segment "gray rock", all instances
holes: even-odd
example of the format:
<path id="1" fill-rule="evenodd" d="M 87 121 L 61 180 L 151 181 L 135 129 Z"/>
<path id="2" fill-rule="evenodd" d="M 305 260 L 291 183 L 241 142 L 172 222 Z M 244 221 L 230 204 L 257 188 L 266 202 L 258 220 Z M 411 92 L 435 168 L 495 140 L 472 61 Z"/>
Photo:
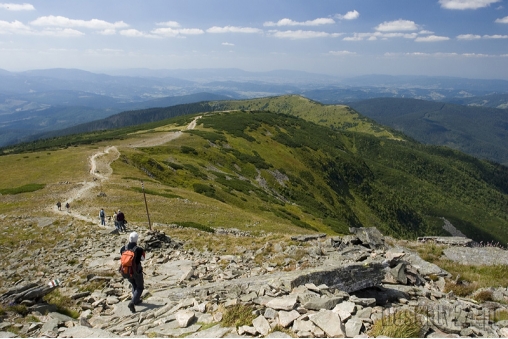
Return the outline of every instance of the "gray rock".
<path id="1" fill-rule="evenodd" d="M 58 326 L 60 322 L 58 319 L 52 319 L 54 318 L 50 319 L 46 322 L 43 325 L 40 332 L 43 334 L 49 331 L 54 332 L 58 329 Z"/>
<path id="2" fill-rule="evenodd" d="M 341 297 L 333 297 L 329 298 L 327 297 L 323 297 L 321 298 L 314 298 L 303 304 L 303 307 L 310 310 L 314 310 L 318 311 L 322 309 L 330 310 L 336 306 L 339 303 L 345 299 Z"/>
<path id="3" fill-rule="evenodd" d="M 264 312 L 263 316 L 268 319 L 275 319 L 275 318 L 277 315 L 277 311 L 274 310 L 274 309 L 267 307 Z"/>
<path id="4" fill-rule="evenodd" d="M 277 331 L 271 333 L 264 337 L 267 338 L 291 338 L 291 336 L 283 332 Z"/>
<path id="5" fill-rule="evenodd" d="M 364 227 L 358 228 L 350 227 L 349 231 L 355 235 L 363 244 L 368 246 L 373 249 L 386 249 L 386 247 L 383 236 L 377 228 L 373 227 Z"/>
<path id="6" fill-rule="evenodd" d="M 0 331 L 0 338 L 15 338 L 19 337 L 14 333 L 5 331 Z"/>
<path id="7" fill-rule="evenodd" d="M 283 310 L 288 311 L 293 310 L 297 302 L 297 296 L 292 295 L 294 296 L 289 295 L 291 296 L 285 296 L 280 298 L 276 298 L 271 300 L 267 303 L 266 302 L 266 307 L 268 307 L 272 308 L 276 310 Z"/>
<path id="8" fill-rule="evenodd" d="M 271 329 L 270 325 L 266 319 L 262 316 L 259 316 L 253 320 L 252 323 L 253 326 L 256 330 L 258 332 L 264 336 L 265 336 L 269 333 Z"/>
<path id="9" fill-rule="evenodd" d="M 343 311 L 351 313 L 354 313 L 356 309 L 356 304 L 353 302 L 349 301 L 345 301 L 340 303 L 335 306 L 334 311 Z"/>
<path id="10" fill-rule="evenodd" d="M 309 320 L 304 320 L 298 319 L 293 322 L 292 330 L 295 332 L 313 332 L 315 326 L 313 322 Z"/>
<path id="11" fill-rule="evenodd" d="M 351 318 L 345 323 L 346 336 L 351 338 L 356 336 L 359 335 L 363 326 L 363 323 L 360 319 L 356 318 Z"/>
<path id="12" fill-rule="evenodd" d="M 293 310 L 289 312 L 281 311 L 278 314 L 278 321 L 279 325 L 285 328 L 291 325 L 294 321 L 300 317 L 300 313 L 295 310 Z"/>
<path id="13" fill-rule="evenodd" d="M 351 296 L 349 299 L 349 301 L 361 306 L 365 307 L 374 306 L 376 305 L 376 299 L 374 298 L 359 298 L 355 296 Z"/>
<path id="14" fill-rule="evenodd" d="M 330 337 L 345 337 L 345 328 L 341 321 L 341 320 L 337 314 L 329 310 L 322 310 L 317 313 L 308 317 L 314 324 L 320 328 Z"/>
<path id="15" fill-rule="evenodd" d="M 181 328 L 185 328 L 189 326 L 195 318 L 195 314 L 193 311 L 187 310 L 179 310 L 175 315 L 176 320 L 178 324 Z"/>
<path id="16" fill-rule="evenodd" d="M 174 337 L 178 337 L 186 335 L 197 332 L 201 327 L 201 325 L 197 324 L 192 325 L 188 327 L 184 328 L 175 327 L 175 326 L 171 324 L 176 322 L 171 322 L 173 323 L 163 324 L 149 330 L 150 333 L 154 333 L 157 336 L 161 337 L 165 336 Z"/>
<path id="17" fill-rule="evenodd" d="M 76 338 L 104 338 L 121 337 L 109 331 L 100 329 L 84 327 L 85 326 L 76 326 L 74 327 L 65 329 L 64 331 L 60 333 L 59 337 Z"/>
<path id="18" fill-rule="evenodd" d="M 216 325 L 212 327 L 202 331 L 196 332 L 187 336 L 187 338 L 221 338 L 228 333 L 230 333 L 233 329 L 234 328 L 226 327 L 221 327 L 220 325 Z"/>

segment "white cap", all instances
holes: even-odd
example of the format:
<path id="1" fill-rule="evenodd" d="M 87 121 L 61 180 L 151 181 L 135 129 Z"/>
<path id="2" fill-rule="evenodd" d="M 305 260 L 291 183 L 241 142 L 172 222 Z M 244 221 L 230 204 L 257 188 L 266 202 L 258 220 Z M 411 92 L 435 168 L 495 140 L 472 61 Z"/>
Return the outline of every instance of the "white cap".
<path id="1" fill-rule="evenodd" d="M 131 234 L 130 232 L 129 238 L 129 242 L 133 243 L 137 243 L 138 239 L 138 233 L 136 232 L 132 232 Z"/>

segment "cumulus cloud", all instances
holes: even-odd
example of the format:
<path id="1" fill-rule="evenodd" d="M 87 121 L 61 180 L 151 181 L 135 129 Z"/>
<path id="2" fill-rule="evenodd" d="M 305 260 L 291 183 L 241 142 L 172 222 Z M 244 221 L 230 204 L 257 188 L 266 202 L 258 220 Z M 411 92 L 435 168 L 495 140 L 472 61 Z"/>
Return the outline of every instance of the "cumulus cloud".
<path id="1" fill-rule="evenodd" d="M 411 31 L 418 30 L 419 28 L 417 24 L 413 21 L 407 20 L 398 19 L 400 20 L 390 21 L 386 21 L 380 24 L 376 27 L 374 28 L 378 31 L 384 32 L 403 31 Z"/>
<path id="2" fill-rule="evenodd" d="M 206 30 L 207 33 L 261 33 L 262 31 L 261 29 L 249 27 L 228 26 L 222 27 L 214 26 Z"/>
<path id="3" fill-rule="evenodd" d="M 442 8 L 455 10 L 459 10 L 476 9 L 490 6 L 492 3 L 496 3 L 502 0 L 438 0 Z"/>
<path id="4" fill-rule="evenodd" d="M 155 35 L 147 34 L 138 30 L 134 29 L 127 29 L 125 30 L 121 30 L 119 33 L 120 35 L 128 37 L 138 37 L 155 38 L 160 36 Z"/>
<path id="5" fill-rule="evenodd" d="M 235 44 L 226 42 L 223 42 L 222 45 L 225 46 L 235 46 Z"/>
<path id="6" fill-rule="evenodd" d="M 508 35 L 484 35 L 483 38 L 488 39 L 507 39 L 508 37 Z"/>
<path id="7" fill-rule="evenodd" d="M 417 42 L 433 42 L 444 41 L 449 40 L 449 38 L 444 36 L 441 36 L 431 35 L 429 36 L 422 37 L 418 37 L 414 40 Z"/>
<path id="8" fill-rule="evenodd" d="M 356 52 L 352 52 L 345 50 L 341 50 L 343 51 L 329 51 L 329 54 L 332 55 L 337 56 L 341 56 L 356 55 Z"/>
<path id="9" fill-rule="evenodd" d="M 297 30 L 293 31 L 291 30 L 285 31 L 281 31 L 273 30 L 269 31 L 270 35 L 277 38 L 283 38 L 295 40 L 298 39 L 308 39 L 312 38 L 333 37 L 337 37 L 342 35 L 342 33 L 331 33 L 316 31 L 311 31 Z"/>
<path id="10" fill-rule="evenodd" d="M 316 26 L 328 24 L 334 24 L 335 22 L 333 19 L 329 18 L 319 18 L 302 22 L 295 21 L 287 18 L 283 18 L 285 19 L 282 19 L 277 22 L 272 22 L 270 21 L 263 24 L 265 26 L 271 27 L 276 26 Z"/>
<path id="11" fill-rule="evenodd" d="M 168 22 L 164 22 L 156 23 L 156 25 L 161 26 L 165 26 L 169 27 L 176 28 L 180 27 L 180 24 L 178 22 L 174 21 L 166 21 Z"/>
<path id="12" fill-rule="evenodd" d="M 178 37 L 184 35 L 197 35 L 202 34 L 205 32 L 203 30 L 199 29 L 174 29 L 170 27 L 166 27 L 168 28 L 159 28 L 151 31 L 152 34 L 158 35 L 166 37 Z"/>
<path id="13" fill-rule="evenodd" d="M 17 20 L 12 22 L 4 21 L 0 20 L 0 34 L 30 34 L 32 31 L 30 27 Z"/>
<path id="14" fill-rule="evenodd" d="M 508 24 L 508 16 L 506 16 L 506 17 L 498 19 L 495 20 L 496 23 L 499 23 Z"/>
<path id="15" fill-rule="evenodd" d="M 474 40 L 481 39 L 481 37 L 480 35 L 468 34 L 461 34 L 463 35 L 458 35 L 457 38 L 459 40 Z"/>
<path id="16" fill-rule="evenodd" d="M 129 26 L 125 22 L 121 21 L 116 22 L 112 23 L 102 20 L 97 19 L 87 20 L 81 20 L 71 19 L 61 16 L 54 16 L 46 16 L 40 17 L 30 23 L 31 25 L 36 26 L 42 26 L 65 27 L 78 27 L 92 29 L 102 30 L 107 29 L 111 29 L 124 28 Z"/>
<path id="17" fill-rule="evenodd" d="M 358 11 L 354 10 L 346 13 L 345 15 L 337 14 L 338 15 L 334 16 L 340 20 L 352 20 L 357 19 L 360 15 Z"/>
<path id="18" fill-rule="evenodd" d="M 31 10 L 35 10 L 34 6 L 30 4 L 26 3 L 21 4 L 5 3 L 0 3 L 0 8 L 12 11 L 18 11 Z"/>
<path id="19" fill-rule="evenodd" d="M 40 31 L 32 29 L 32 28 L 18 21 L 9 22 L 0 20 L 0 34 L 10 34 L 27 35 L 42 36 L 65 37 L 78 37 L 86 34 L 82 32 L 74 29 L 68 28 L 46 28 Z"/>
<path id="20" fill-rule="evenodd" d="M 96 33 L 103 35 L 114 35 L 116 34 L 116 30 L 114 29 L 104 29 L 106 30 L 99 31 Z"/>
<path id="21" fill-rule="evenodd" d="M 407 33 L 395 32 L 389 33 L 375 32 L 373 33 L 354 33 L 353 36 L 346 37 L 342 40 L 347 41 L 361 41 L 365 40 L 372 41 L 379 39 L 399 38 L 414 39 L 418 37 L 418 33 Z"/>

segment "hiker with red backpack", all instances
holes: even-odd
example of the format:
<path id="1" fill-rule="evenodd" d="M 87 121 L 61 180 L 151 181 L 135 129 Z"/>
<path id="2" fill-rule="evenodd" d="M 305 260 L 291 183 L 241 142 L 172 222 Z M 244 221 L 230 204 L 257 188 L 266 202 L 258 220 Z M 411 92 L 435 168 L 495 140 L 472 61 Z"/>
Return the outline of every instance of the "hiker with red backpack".
<path id="1" fill-rule="evenodd" d="M 121 259 L 120 272 L 124 278 L 128 279 L 132 287 L 132 298 L 128 305 L 131 312 L 135 314 L 135 305 L 139 305 L 142 301 L 141 296 L 144 289 L 144 283 L 143 272 L 141 263 L 145 258 L 145 252 L 143 248 L 137 246 L 138 238 L 139 237 L 137 232 L 132 232 L 129 236 L 129 243 L 120 249 Z"/>

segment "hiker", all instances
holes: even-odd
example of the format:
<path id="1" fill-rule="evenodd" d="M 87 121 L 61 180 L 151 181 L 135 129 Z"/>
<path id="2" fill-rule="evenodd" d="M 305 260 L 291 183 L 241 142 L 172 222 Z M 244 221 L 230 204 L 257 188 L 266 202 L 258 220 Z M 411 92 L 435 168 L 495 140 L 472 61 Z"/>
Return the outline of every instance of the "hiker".
<path id="1" fill-rule="evenodd" d="M 105 226 L 105 213 L 102 207 L 99 213 L 99 216 L 101 223 L 102 226 Z"/>
<path id="2" fill-rule="evenodd" d="M 123 212 L 120 211 L 122 210 L 118 210 L 117 216 L 118 226 L 119 230 L 122 231 L 126 232 L 126 228 L 125 223 L 126 225 L 126 220 Z"/>
<path id="3" fill-rule="evenodd" d="M 118 212 L 114 211 L 113 218 L 114 225 L 117 230 L 119 230 L 118 222 L 117 217 L 117 213 Z"/>
<path id="4" fill-rule="evenodd" d="M 137 246 L 138 238 L 139 237 L 137 232 L 132 232 L 129 236 L 129 243 L 123 246 L 120 250 L 122 257 L 124 252 L 129 251 L 133 252 L 134 256 L 132 259 L 132 275 L 126 275 L 122 274 L 130 283 L 132 287 L 132 298 L 128 305 L 128 307 L 132 313 L 135 313 L 135 305 L 139 305 L 142 301 L 141 296 L 144 289 L 144 283 L 143 272 L 141 262 L 145 260 L 145 252 L 143 248 Z M 119 269 L 122 270 L 122 265 Z M 130 252 L 125 254 L 131 254 Z"/>
<path id="5" fill-rule="evenodd" d="M 61 211 L 61 203 L 59 200 L 56 204 L 56 205 L 59 211 L 60 209 Z"/>
<path id="6" fill-rule="evenodd" d="M 70 204 L 67 202 L 65 206 L 68 211 L 70 207 Z"/>

